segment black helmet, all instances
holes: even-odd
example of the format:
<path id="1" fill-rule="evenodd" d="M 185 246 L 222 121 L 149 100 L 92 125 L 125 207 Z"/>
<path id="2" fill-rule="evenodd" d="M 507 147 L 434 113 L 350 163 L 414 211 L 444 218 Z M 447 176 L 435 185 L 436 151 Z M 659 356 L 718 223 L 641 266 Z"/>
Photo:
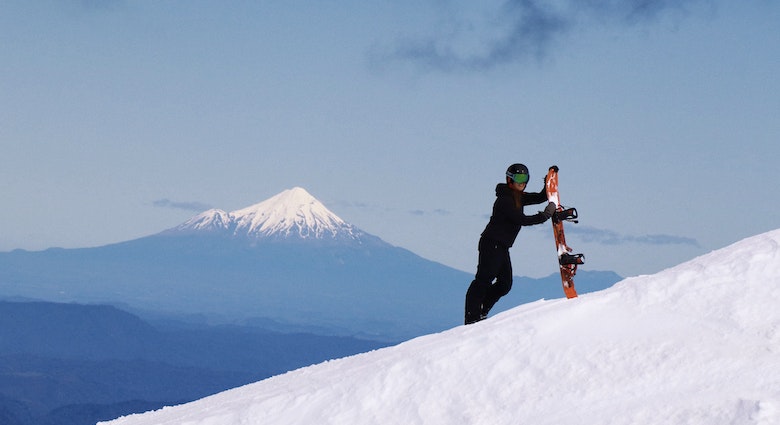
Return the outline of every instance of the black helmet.
<path id="1" fill-rule="evenodd" d="M 506 176 L 516 183 L 520 184 L 529 182 L 529 173 L 528 169 L 525 165 L 518 163 L 509 166 L 506 173 Z"/>

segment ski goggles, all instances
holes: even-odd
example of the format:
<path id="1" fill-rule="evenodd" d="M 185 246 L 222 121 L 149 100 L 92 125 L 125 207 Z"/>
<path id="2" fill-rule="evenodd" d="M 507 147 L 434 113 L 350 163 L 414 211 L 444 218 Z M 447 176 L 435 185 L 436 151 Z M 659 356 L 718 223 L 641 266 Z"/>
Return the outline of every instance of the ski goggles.
<path id="1" fill-rule="evenodd" d="M 507 176 L 511 178 L 516 184 L 523 184 L 528 182 L 529 180 L 529 174 L 519 173 L 517 174 L 507 173 Z"/>

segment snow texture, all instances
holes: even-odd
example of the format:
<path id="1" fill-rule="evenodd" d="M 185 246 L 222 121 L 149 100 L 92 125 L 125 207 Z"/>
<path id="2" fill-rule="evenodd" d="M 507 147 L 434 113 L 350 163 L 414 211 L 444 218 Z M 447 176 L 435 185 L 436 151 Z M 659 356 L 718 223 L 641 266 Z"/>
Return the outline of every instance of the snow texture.
<path id="1" fill-rule="evenodd" d="M 702 424 L 780 424 L 780 229 L 745 240 L 659 273 L 626 279 L 609 289 L 568 300 L 544 300 L 526 304 L 479 323 L 413 339 L 396 346 L 304 368 L 189 403 L 111 421 L 113 425 L 189 424 L 212 425 L 245 424 L 537 424 Z"/>
<path id="2" fill-rule="evenodd" d="M 188 220 L 168 233 L 210 232 L 228 234 L 232 236 L 244 236 L 255 239 L 285 239 L 289 238 L 312 239 L 347 239 L 358 240 L 364 233 L 347 223 L 332 212 L 303 188 L 296 187 L 284 191 L 266 200 L 254 205 L 228 213 L 219 209 L 208 210 Z"/>

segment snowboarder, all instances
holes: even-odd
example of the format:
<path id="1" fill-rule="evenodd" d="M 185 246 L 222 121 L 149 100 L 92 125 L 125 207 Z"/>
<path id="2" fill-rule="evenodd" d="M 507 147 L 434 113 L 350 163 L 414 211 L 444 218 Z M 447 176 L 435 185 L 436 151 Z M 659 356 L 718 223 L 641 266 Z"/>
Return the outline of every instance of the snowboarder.
<path id="1" fill-rule="evenodd" d="M 512 284 L 512 270 L 509 249 L 513 244 L 522 226 L 534 225 L 544 223 L 554 214 L 556 207 L 555 203 L 549 202 L 542 212 L 532 215 L 524 215 L 523 206 L 548 202 L 546 188 L 537 193 L 524 192 L 529 179 L 529 171 L 525 165 L 517 163 L 510 165 L 506 172 L 506 183 L 499 183 L 496 187 L 496 197 L 490 219 L 480 238 L 478 248 L 479 253 L 477 272 L 466 293 L 465 306 L 465 324 L 470 324 L 485 319 L 489 311 L 499 299 L 510 291 Z"/>

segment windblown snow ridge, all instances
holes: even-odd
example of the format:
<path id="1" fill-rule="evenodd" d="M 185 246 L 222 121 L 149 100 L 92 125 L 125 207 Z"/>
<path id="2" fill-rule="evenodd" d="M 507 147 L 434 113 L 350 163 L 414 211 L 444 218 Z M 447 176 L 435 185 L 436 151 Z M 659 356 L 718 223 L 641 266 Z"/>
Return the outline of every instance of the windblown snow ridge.
<path id="1" fill-rule="evenodd" d="M 540 300 L 500 314 L 479 323 L 417 338 L 396 346 L 304 368 L 183 405 L 117 419 L 112 425 L 153 425 L 189 423 L 194 425 L 265 424 L 361 424 L 372 423 L 437 425 L 468 424 L 512 425 L 522 423 L 542 425 L 609 424 L 613 425 L 722 424 L 759 425 L 780 423 L 780 283 L 780 229 L 739 242 L 654 275 L 629 278 L 610 288 L 569 300 Z"/>

